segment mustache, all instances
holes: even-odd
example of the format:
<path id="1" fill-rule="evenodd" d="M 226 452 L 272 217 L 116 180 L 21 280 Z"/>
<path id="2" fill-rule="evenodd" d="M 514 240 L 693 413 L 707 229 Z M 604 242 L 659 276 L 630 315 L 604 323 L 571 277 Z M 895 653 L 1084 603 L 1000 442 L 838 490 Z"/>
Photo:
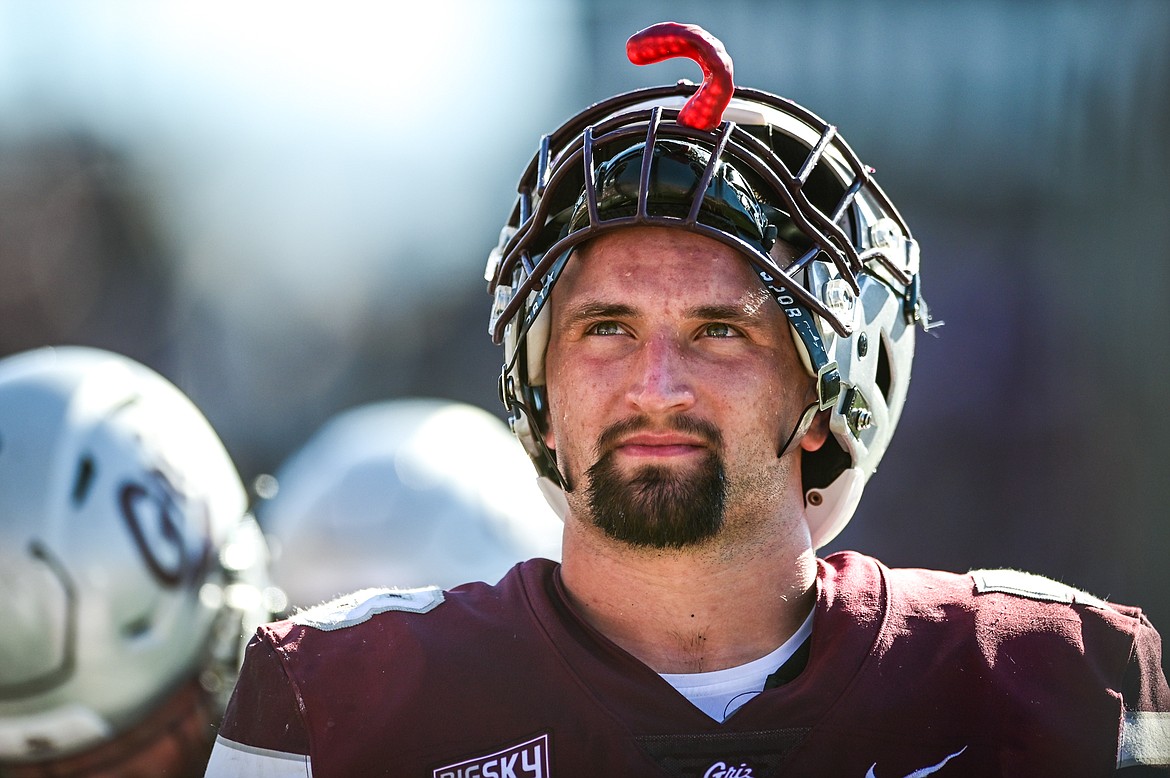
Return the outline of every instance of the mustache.
<path id="1" fill-rule="evenodd" d="M 678 415 L 669 417 L 664 424 L 652 422 L 648 416 L 640 415 L 611 424 L 599 435 L 595 453 L 599 459 L 610 450 L 623 438 L 634 433 L 643 431 L 656 432 L 667 430 L 686 434 L 700 439 L 708 445 L 717 450 L 721 449 L 723 444 L 722 434 L 714 424 L 708 421 L 687 415 Z"/>

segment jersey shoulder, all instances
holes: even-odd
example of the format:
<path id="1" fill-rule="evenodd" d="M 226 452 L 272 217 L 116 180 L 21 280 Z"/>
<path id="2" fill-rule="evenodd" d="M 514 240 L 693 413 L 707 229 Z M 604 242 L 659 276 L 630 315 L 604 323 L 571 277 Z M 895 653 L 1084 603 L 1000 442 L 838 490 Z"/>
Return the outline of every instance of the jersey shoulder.
<path id="1" fill-rule="evenodd" d="M 537 588 L 550 572 L 540 565 L 526 562 L 516 566 L 496 584 L 473 582 L 445 590 L 438 587 L 406 588 L 373 588 L 363 589 L 300 611 L 285 619 L 262 626 L 261 635 L 282 653 L 307 641 L 316 646 L 328 646 L 330 651 L 344 651 L 347 643 L 362 645 L 370 634 L 409 636 L 409 643 L 441 643 L 458 636 L 510 627 L 526 612 L 527 592 Z"/>
<path id="2" fill-rule="evenodd" d="M 1094 666 L 1097 672 L 1117 686 L 1135 654 L 1158 650 L 1159 637 L 1139 608 L 1115 604 L 1083 590 L 1048 577 L 1013 569 L 982 569 L 961 573 L 895 568 L 889 574 L 888 622 L 957 646 L 975 647 L 997 669 L 1001 655 L 1008 654 L 1018 663 L 1024 655 L 1032 656 L 1037 667 L 1062 667 L 1065 672 L 1075 672 L 1074 667 Z M 1066 658 L 1065 666 L 1054 660 L 1057 656 Z"/>
<path id="3" fill-rule="evenodd" d="M 1141 608 L 1114 603 L 1079 588 L 1043 575 L 1010 568 L 977 569 L 964 573 L 914 568 L 886 568 L 885 573 L 895 599 L 914 604 L 938 605 L 948 603 L 961 604 L 977 610 L 982 607 L 993 607 L 1000 611 L 1012 604 L 1033 614 L 1047 612 L 1066 614 L 1070 607 L 1083 614 L 1087 611 L 1097 611 L 1106 619 L 1124 621 L 1139 620 Z"/>
<path id="4" fill-rule="evenodd" d="M 1156 634 L 1139 608 L 1116 604 L 1072 586 L 1044 576 L 1012 569 L 982 569 L 961 573 L 920 568 L 890 568 L 876 560 L 850 551 L 828 556 L 837 572 L 836 588 L 849 592 L 842 602 L 870 600 L 890 634 L 911 634 L 925 642 L 944 641 L 958 646 L 973 638 L 986 651 L 1007 641 L 1050 649 L 1055 642 L 1077 648 L 1076 653 L 1095 652 L 1123 664 L 1132 653 L 1135 642 L 1154 642 Z M 1023 643 L 1018 640 L 1024 635 L 1032 636 Z"/>

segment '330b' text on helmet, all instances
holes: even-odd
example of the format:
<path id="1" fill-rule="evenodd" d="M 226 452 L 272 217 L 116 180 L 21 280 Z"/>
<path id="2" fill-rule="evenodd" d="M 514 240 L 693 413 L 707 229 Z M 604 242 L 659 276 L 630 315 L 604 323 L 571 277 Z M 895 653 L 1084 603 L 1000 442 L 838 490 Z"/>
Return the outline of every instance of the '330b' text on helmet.
<path id="1" fill-rule="evenodd" d="M 518 185 L 518 200 L 489 259 L 486 277 L 495 300 L 488 332 L 505 348 L 500 392 L 514 430 L 536 467 L 543 492 L 564 515 L 563 480 L 542 436 L 546 406 L 544 358 L 549 322 L 546 302 L 574 248 L 601 233 L 633 225 L 652 225 L 689 230 L 739 249 L 788 318 L 798 351 L 817 388 L 816 410 L 829 412 L 830 441 L 818 451 L 802 455 L 807 520 L 815 547 L 829 543 L 853 516 L 864 485 L 885 452 L 903 407 L 910 376 L 916 324 L 930 321 L 919 291 L 919 248 L 902 217 L 836 128 L 795 103 L 766 92 L 731 85 L 731 64 L 720 43 L 698 27 L 665 22 L 638 33 L 626 45 L 632 62 L 643 64 L 670 56 L 690 56 L 701 64 L 708 79 L 700 86 L 686 82 L 624 93 L 589 107 L 544 138 Z"/>
<path id="2" fill-rule="evenodd" d="M 111 747 L 147 748 L 144 738 L 127 734 L 153 728 L 161 713 L 202 716 L 202 727 L 181 729 L 191 738 L 161 750 L 190 750 L 192 759 L 206 758 L 213 725 L 235 680 L 245 642 L 271 612 L 265 600 L 267 551 L 258 527 L 247 511 L 245 490 L 227 452 L 203 415 L 179 389 L 145 366 L 116 354 L 87 347 L 42 348 L 0 359 L 0 634 L 0 765 L 15 766 L 85 759 L 97 749 L 109 774 L 119 774 Z M 187 689 L 185 709 L 177 712 L 173 699 Z M 95 764 L 80 772 L 106 774 Z M 157 735 L 175 740 L 177 729 Z"/>

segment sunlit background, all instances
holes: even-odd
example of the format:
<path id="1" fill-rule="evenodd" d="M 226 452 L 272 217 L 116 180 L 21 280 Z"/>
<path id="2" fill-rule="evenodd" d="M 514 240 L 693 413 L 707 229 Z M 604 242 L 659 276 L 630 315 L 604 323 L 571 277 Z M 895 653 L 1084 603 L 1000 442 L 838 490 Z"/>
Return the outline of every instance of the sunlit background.
<path id="1" fill-rule="evenodd" d="M 1140 603 L 1170 631 L 1170 479 L 1167 472 L 1170 296 L 1170 2 L 1141 1 L 892 0 L 727 0 L 720 2 L 573 0 L 254 2 L 8 0 L 0 3 L 0 355 L 46 344 L 78 343 L 118 350 L 159 370 L 186 391 L 212 419 L 247 480 L 272 471 L 334 413 L 373 400 L 421 394 L 466 401 L 501 414 L 494 390 L 499 356 L 487 337 L 483 267 L 538 138 L 589 102 L 635 87 L 701 76 L 693 64 L 677 61 L 639 69 L 625 61 L 625 38 L 665 18 L 700 23 L 723 40 L 735 61 L 737 82 L 790 96 L 836 124 L 899 206 L 923 246 L 924 293 L 944 328 L 922 338 L 903 424 L 853 523 L 830 548 L 858 547 L 893 564 L 950 568 L 1013 566 L 1047 574 L 1118 601 Z"/>

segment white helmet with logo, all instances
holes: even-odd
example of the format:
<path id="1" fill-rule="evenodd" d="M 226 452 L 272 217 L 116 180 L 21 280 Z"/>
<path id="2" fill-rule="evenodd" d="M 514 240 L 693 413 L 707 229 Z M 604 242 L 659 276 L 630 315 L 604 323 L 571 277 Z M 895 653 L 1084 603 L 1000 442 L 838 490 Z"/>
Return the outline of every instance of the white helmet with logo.
<path id="1" fill-rule="evenodd" d="M 564 481 L 543 438 L 547 405 L 543 364 L 549 318 L 545 304 L 574 248 L 599 234 L 634 225 L 652 225 L 692 231 L 739 250 L 789 319 L 797 348 L 815 385 L 818 400 L 796 427 L 807 425 L 815 411 L 829 412 L 830 439 L 819 451 L 801 453 L 807 516 L 814 547 L 826 545 L 851 519 L 864 485 L 885 452 L 900 415 L 909 382 L 916 326 L 930 320 L 919 290 L 919 251 L 904 220 L 836 128 L 788 99 L 731 84 L 731 62 L 720 43 L 697 26 L 663 23 L 639 32 L 626 43 L 630 60 L 640 65 L 677 55 L 700 62 L 708 79 L 699 87 L 688 82 L 624 93 L 589 107 L 543 139 L 519 184 L 519 198 L 488 263 L 486 276 L 495 298 L 489 332 L 505 349 L 500 391 L 512 425 L 537 468 L 543 491 L 564 515 Z"/>
<path id="2" fill-rule="evenodd" d="M 257 516 L 273 549 L 272 576 L 294 606 L 306 607 L 356 589 L 379 586 L 410 587 L 432 585 L 448 587 L 474 580 L 497 581 L 514 563 L 537 556 L 559 559 L 561 525 L 537 490 L 525 453 L 502 421 L 481 408 L 446 400 L 415 398 L 376 402 L 346 410 L 331 419 L 276 471 L 276 494 L 257 505 Z"/>
<path id="3" fill-rule="evenodd" d="M 149 721 L 180 689 L 197 688 L 191 707 L 213 722 L 233 683 L 247 638 L 272 612 L 265 604 L 267 550 L 255 521 L 246 513 L 246 495 L 229 456 L 207 420 L 183 393 L 152 370 L 117 354 L 83 347 L 42 348 L 0 360 L 0 635 L 0 763 L 46 763 L 104 747 Z M 187 730 L 206 740 L 211 726 Z"/>

